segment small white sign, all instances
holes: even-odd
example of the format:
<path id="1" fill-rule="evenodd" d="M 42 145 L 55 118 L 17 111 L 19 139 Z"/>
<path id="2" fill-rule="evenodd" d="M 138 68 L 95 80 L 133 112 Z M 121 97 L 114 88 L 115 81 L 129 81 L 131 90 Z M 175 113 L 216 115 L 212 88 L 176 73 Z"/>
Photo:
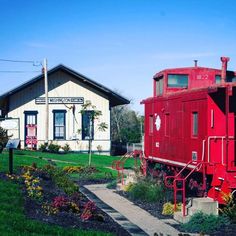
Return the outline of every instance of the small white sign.
<path id="1" fill-rule="evenodd" d="M 2 128 L 7 130 L 12 129 L 17 129 L 18 127 L 18 120 L 13 119 L 15 120 L 13 120 L 9 119 L 7 120 L 3 120 L 0 124 L 0 125 Z"/>
<path id="2" fill-rule="evenodd" d="M 159 131 L 161 126 L 161 120 L 159 114 L 158 116 L 157 114 L 155 123 L 156 127 L 156 130 Z"/>
<path id="3" fill-rule="evenodd" d="M 159 148 L 159 142 L 156 142 L 156 148 Z"/>

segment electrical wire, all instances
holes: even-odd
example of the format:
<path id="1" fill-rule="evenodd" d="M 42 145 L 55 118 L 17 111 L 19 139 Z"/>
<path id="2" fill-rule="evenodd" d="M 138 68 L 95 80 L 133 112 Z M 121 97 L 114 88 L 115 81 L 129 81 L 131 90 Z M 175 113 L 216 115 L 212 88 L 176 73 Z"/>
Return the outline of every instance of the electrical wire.
<path id="1" fill-rule="evenodd" d="M 0 61 L 6 62 L 21 63 L 29 63 L 34 65 L 32 66 L 42 66 L 42 62 L 38 61 L 34 61 L 22 60 L 18 60 L 6 59 L 2 59 L 1 57 Z"/>
<path id="2" fill-rule="evenodd" d="M 38 73 L 42 71 L 40 71 L 0 71 L 0 73 Z"/>
<path id="3" fill-rule="evenodd" d="M 0 59 L 0 61 L 10 62 L 19 63 L 33 63 L 36 61 L 30 61 L 22 60 L 18 60 L 4 59 Z"/>

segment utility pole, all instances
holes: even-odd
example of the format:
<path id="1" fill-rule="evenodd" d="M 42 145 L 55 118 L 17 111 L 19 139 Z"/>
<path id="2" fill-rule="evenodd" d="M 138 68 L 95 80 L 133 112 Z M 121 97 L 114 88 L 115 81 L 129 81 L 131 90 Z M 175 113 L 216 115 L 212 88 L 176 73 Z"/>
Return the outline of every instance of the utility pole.
<path id="1" fill-rule="evenodd" d="M 45 57 L 43 65 L 44 78 L 45 92 L 45 144 L 48 144 L 48 137 L 49 121 L 49 113 L 48 96 L 48 84 L 47 67 L 47 60 Z"/>

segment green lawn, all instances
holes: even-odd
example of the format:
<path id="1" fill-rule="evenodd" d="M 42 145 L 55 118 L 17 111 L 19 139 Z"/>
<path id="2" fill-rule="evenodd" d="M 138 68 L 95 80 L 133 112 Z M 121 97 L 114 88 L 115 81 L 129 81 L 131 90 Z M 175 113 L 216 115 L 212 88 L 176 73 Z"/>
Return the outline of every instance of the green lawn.
<path id="1" fill-rule="evenodd" d="M 14 171 L 20 166 L 25 165 L 31 165 L 34 161 L 38 167 L 42 167 L 44 165 L 49 163 L 47 160 L 49 159 L 54 161 L 56 163 L 57 167 L 62 168 L 66 166 L 86 166 L 88 163 L 88 154 L 79 154 L 77 153 L 59 154 L 46 153 L 35 151 L 14 150 Z M 117 171 L 111 169 L 112 162 L 121 158 L 117 157 L 102 155 L 97 155 L 93 154 L 92 157 L 92 166 L 95 166 L 100 172 L 87 176 L 87 178 L 96 179 L 108 177 L 107 173 L 111 173 L 114 179 L 117 177 Z M 4 151 L 0 156 L 0 171 L 8 171 L 8 152 Z M 134 165 L 134 159 L 128 159 L 125 164 L 125 168 L 132 168 Z M 81 176 L 77 174 L 71 174 L 71 177 L 76 178 L 80 178 Z"/>
<path id="2" fill-rule="evenodd" d="M 33 220 L 27 219 L 24 213 L 23 202 L 23 198 L 20 190 L 20 186 L 10 181 L 0 181 L 0 235 L 16 235 L 20 236 L 27 235 L 95 235 L 111 235 L 99 232 L 75 230 L 71 228 L 66 229 L 61 227 L 49 225 L 45 223 L 41 223 Z M 74 166 L 72 165 L 86 166 L 88 162 L 88 154 L 82 154 L 71 153 L 67 154 L 52 154 L 33 151 L 24 151 L 14 150 L 14 172 L 16 172 L 18 167 L 25 165 L 31 165 L 34 161 L 39 168 L 48 163 L 49 162 L 43 158 L 54 160 L 59 168 L 63 168 L 65 166 Z M 120 157 L 115 157 L 99 155 L 92 155 L 92 165 L 99 169 L 100 172 L 88 177 L 93 178 L 103 178 L 107 172 L 111 172 L 114 178 L 117 174 L 116 171 L 110 169 L 113 160 L 118 160 Z M 0 156 L 0 172 L 8 173 L 8 152 L 4 151 Z M 134 160 L 129 159 L 126 164 L 126 168 L 134 166 Z M 73 174 L 73 178 L 78 178 L 78 175 Z M 71 162 L 73 163 L 66 163 Z"/>
<path id="3" fill-rule="evenodd" d="M 22 155 L 31 157 L 35 157 L 39 158 L 39 157 L 57 160 L 60 161 L 72 162 L 72 164 L 76 165 L 76 164 L 84 166 L 88 164 L 88 154 L 71 153 L 65 154 L 57 154 L 41 152 L 34 151 L 30 151 L 16 150 L 15 153 L 18 156 Z M 98 167 L 111 167 L 111 164 L 113 160 L 119 160 L 120 158 L 121 157 L 116 157 L 104 155 L 97 155 L 93 154 L 92 157 L 92 165 Z M 126 168 L 132 167 L 134 164 L 134 160 L 132 159 L 128 159 L 125 165 Z M 60 162 L 56 163 L 60 166 Z M 64 162 L 61 166 L 65 166 Z"/>

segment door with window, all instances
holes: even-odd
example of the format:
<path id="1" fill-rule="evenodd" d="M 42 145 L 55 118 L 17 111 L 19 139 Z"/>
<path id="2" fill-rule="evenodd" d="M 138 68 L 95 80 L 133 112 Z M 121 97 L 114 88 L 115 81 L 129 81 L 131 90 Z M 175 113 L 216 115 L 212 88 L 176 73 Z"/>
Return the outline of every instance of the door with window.
<path id="1" fill-rule="evenodd" d="M 36 111 L 26 111 L 24 112 L 25 116 L 25 147 L 33 149 L 36 149 L 37 145 L 37 116 L 38 112 Z"/>

